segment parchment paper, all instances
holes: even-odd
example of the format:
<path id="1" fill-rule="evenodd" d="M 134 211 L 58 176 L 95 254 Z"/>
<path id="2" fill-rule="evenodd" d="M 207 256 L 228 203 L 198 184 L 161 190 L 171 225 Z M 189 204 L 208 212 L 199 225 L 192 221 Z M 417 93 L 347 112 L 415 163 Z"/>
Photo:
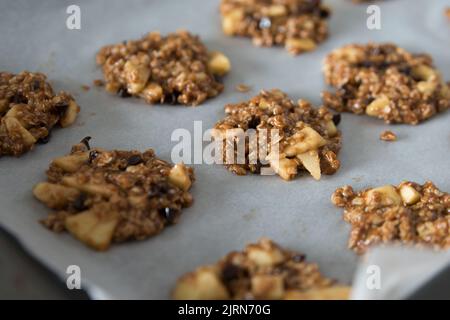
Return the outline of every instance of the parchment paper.
<path id="1" fill-rule="evenodd" d="M 450 81 L 450 23 L 444 20 L 443 9 L 450 1 L 393 0 L 382 4 L 382 30 L 372 32 L 366 28 L 366 5 L 353 5 L 350 1 L 325 1 L 334 9 L 330 24 L 330 38 L 314 52 L 294 57 L 281 48 L 264 49 L 253 47 L 250 40 L 225 37 L 221 32 L 218 9 L 219 1 L 206 0 L 132 1 L 12 1 L 0 0 L 0 70 L 19 72 L 24 69 L 44 72 L 57 90 L 66 90 L 74 94 L 82 109 L 76 124 L 69 128 L 54 131 L 50 142 L 17 159 L 5 157 L 0 160 L 0 224 L 17 237 L 28 251 L 65 280 L 67 266 L 74 264 L 81 267 L 83 287 L 89 289 L 94 298 L 137 298 L 164 299 L 168 297 L 177 277 L 199 265 L 213 262 L 223 255 L 263 236 L 270 237 L 284 246 L 306 253 L 309 260 L 319 263 L 324 274 L 345 283 L 351 283 L 358 261 L 357 256 L 346 247 L 350 227 L 342 219 L 342 211 L 331 204 L 330 196 L 337 187 L 347 184 L 360 188 L 410 180 L 421 182 L 432 180 L 443 190 L 450 190 L 449 168 L 449 112 L 415 127 L 403 125 L 388 126 L 379 120 L 344 113 L 340 127 L 344 139 L 340 159 L 343 166 L 334 176 L 324 176 L 318 183 L 306 174 L 288 183 L 275 176 L 235 176 L 219 165 L 195 165 L 197 180 L 192 190 L 196 203 L 185 211 L 179 224 L 146 241 L 116 245 L 104 253 L 94 252 L 67 234 L 53 234 L 36 222 L 47 215 L 48 209 L 33 198 L 31 190 L 36 183 L 45 179 L 45 172 L 51 159 L 67 153 L 72 145 L 88 134 L 93 137 L 92 145 L 110 149 L 139 149 L 154 148 L 160 157 L 169 160 L 172 147 L 177 144 L 170 139 L 173 129 L 185 128 L 193 132 L 193 121 L 202 119 L 204 129 L 209 128 L 224 115 L 223 106 L 229 102 L 237 102 L 253 96 L 262 88 L 281 88 L 295 99 L 304 98 L 319 106 L 321 90 L 326 89 L 321 72 L 321 63 L 328 51 L 351 42 L 392 41 L 413 52 L 430 52 L 446 79 Z M 136 99 L 121 99 L 95 87 L 85 93 L 80 87 L 102 77 L 95 63 L 95 54 L 102 45 L 140 37 L 148 31 L 159 30 L 164 34 L 183 27 L 201 36 L 210 49 L 223 51 L 232 61 L 232 71 L 225 79 L 226 90 L 219 96 L 198 107 L 168 106 L 150 106 Z M 66 9 L 71 3 L 81 6 L 81 30 L 67 30 L 66 25 Z M 379 133 L 389 128 L 398 134 L 398 142 L 388 143 L 379 140 Z M 253 91 L 245 94 L 236 92 L 234 88 L 239 82 L 253 86 Z"/>

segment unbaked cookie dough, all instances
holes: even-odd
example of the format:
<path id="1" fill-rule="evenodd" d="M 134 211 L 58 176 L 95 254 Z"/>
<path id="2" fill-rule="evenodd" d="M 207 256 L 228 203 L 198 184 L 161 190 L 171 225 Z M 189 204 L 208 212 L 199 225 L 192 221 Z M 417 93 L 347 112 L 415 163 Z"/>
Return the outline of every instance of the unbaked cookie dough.
<path id="1" fill-rule="evenodd" d="M 225 34 L 231 36 L 239 36 L 252 38 L 254 44 L 258 46 L 284 46 L 290 53 L 295 54 L 313 50 L 328 37 L 328 27 L 326 21 L 330 14 L 330 10 L 322 4 L 320 0 L 243 0 L 221 0 L 220 10 L 222 18 L 222 29 Z"/>
<path id="2" fill-rule="evenodd" d="M 190 206 L 193 200 L 189 190 L 194 180 L 193 170 L 182 164 L 172 165 L 156 157 L 154 151 L 150 149 L 142 153 L 135 151 L 108 151 L 98 148 L 90 148 L 88 136 L 80 143 L 72 147 L 71 153 L 53 160 L 47 173 L 48 181 L 37 184 L 33 190 L 34 196 L 54 211 L 42 222 L 45 226 L 56 232 L 68 231 L 83 243 L 96 250 L 106 250 L 112 242 L 122 242 L 128 240 L 142 240 L 159 233 L 166 227 L 177 222 L 183 208 Z"/>
<path id="3" fill-rule="evenodd" d="M 326 82 L 336 88 L 336 92 L 323 92 L 323 104 L 338 111 L 345 111 L 357 114 L 364 114 L 382 119 L 387 123 L 404 123 L 414 125 L 450 108 L 450 89 L 448 84 L 444 82 L 440 74 L 435 68 L 431 57 L 426 54 L 413 54 L 393 44 L 380 44 L 370 43 L 366 45 L 353 44 L 334 50 L 326 57 L 323 68 Z"/>
<path id="4" fill-rule="evenodd" d="M 352 225 L 348 246 L 359 254 L 364 253 L 371 245 L 390 243 L 414 244 L 428 246 L 438 249 L 450 249 L 450 194 L 439 190 L 431 181 L 422 185 L 406 180 L 397 186 L 388 185 L 376 188 L 363 190 L 356 193 L 351 186 L 345 186 L 336 190 L 332 196 L 332 201 L 336 206 L 344 208 L 344 220 Z"/>
<path id="5" fill-rule="evenodd" d="M 202 299 L 206 300 L 245 299 L 258 299 L 315 300 L 338 300 L 349 299 L 350 287 L 339 285 L 322 275 L 317 264 L 306 262 L 306 255 L 284 249 L 269 239 L 263 238 L 259 242 L 247 245 L 243 252 L 231 252 L 213 265 L 201 266 L 194 271 L 183 276 L 179 279 L 172 293 L 173 299 L 186 300 Z"/>
<path id="6" fill-rule="evenodd" d="M 14 74 L 7 72 L 0 72 L 0 156 L 19 156 L 33 148 L 38 143 L 47 143 L 49 139 L 52 128 L 56 125 L 66 127 L 72 124 L 75 120 L 79 111 L 79 107 L 71 95 L 63 91 L 55 94 L 51 86 L 46 80 L 46 76 L 41 73 L 35 73 L 24 71 L 18 74 Z"/>
<path id="7" fill-rule="evenodd" d="M 209 52 L 197 36 L 192 35 L 186 31 L 179 31 L 163 36 L 158 32 L 149 33 L 139 40 L 131 40 L 101 48 L 96 57 L 97 64 L 102 66 L 104 77 L 106 82 L 105 87 L 108 92 L 115 93 L 124 98 L 132 96 L 141 98 L 150 104 L 162 103 L 192 105 L 200 104 L 209 98 L 215 97 L 224 89 L 219 80 L 231 69 L 230 60 L 223 54 L 219 52 Z"/>
<path id="8" fill-rule="evenodd" d="M 337 155 L 341 147 L 341 132 L 337 129 L 340 119 L 340 115 L 333 115 L 326 107 L 314 108 L 308 101 L 300 100 L 295 104 L 284 92 L 277 89 L 268 91 L 264 90 L 250 100 L 235 104 L 229 104 L 225 106 L 226 117 L 217 123 L 214 128 L 215 139 L 222 139 L 228 147 L 231 141 L 226 135 L 236 129 L 241 129 L 246 132 L 250 129 L 256 130 L 259 139 L 264 129 L 267 134 L 267 157 L 265 158 L 260 154 L 254 162 L 249 155 L 259 147 L 246 141 L 245 156 L 245 163 L 231 163 L 226 159 L 229 148 L 223 148 L 224 165 L 231 171 L 239 175 L 244 175 L 248 172 L 259 174 L 262 167 L 271 167 L 282 179 L 291 180 L 301 171 L 308 171 L 315 179 L 319 180 L 322 174 L 333 174 L 339 169 L 340 165 Z M 273 157 L 271 147 L 277 142 L 279 157 Z M 279 136 L 276 141 L 271 141 L 271 131 L 276 131 Z M 235 157 L 238 157 L 239 148 L 234 148 Z M 269 161 L 265 165 L 263 160 Z"/>

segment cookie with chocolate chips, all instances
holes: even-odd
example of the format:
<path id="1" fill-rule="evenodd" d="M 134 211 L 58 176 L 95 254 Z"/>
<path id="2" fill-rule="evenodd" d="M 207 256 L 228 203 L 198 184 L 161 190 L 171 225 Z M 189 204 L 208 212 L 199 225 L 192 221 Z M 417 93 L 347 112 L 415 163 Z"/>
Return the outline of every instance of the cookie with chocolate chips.
<path id="1" fill-rule="evenodd" d="M 48 143 L 51 132 L 54 126 L 58 125 L 62 127 L 66 127 L 72 124 L 75 120 L 79 111 L 79 108 L 72 96 L 63 91 L 55 94 L 45 75 L 41 73 L 35 73 L 24 71 L 18 74 L 14 74 L 6 72 L 0 72 L 0 157 L 5 155 L 10 156 L 19 156 L 30 150 L 38 143 Z"/>
<path id="2" fill-rule="evenodd" d="M 344 208 L 344 220 L 351 224 L 352 229 L 348 245 L 353 250 L 359 254 L 363 253 L 371 246 L 379 244 L 396 243 L 425 246 L 437 249 L 450 249 L 450 194 L 440 190 L 430 181 L 422 185 L 411 181 L 405 181 L 397 186 L 387 185 L 355 192 L 351 186 L 345 186 L 336 190 L 332 196 L 332 201 L 336 206 Z"/>
<path id="3" fill-rule="evenodd" d="M 89 138 L 85 138 L 82 142 L 72 147 L 70 154 L 54 159 L 47 172 L 48 181 L 37 184 L 33 190 L 34 196 L 54 211 L 41 222 L 48 228 L 56 232 L 68 231 L 75 237 L 90 247 L 97 250 L 105 250 L 114 242 L 121 242 L 129 240 L 142 240 L 157 234 L 166 227 L 177 222 L 183 209 L 192 205 L 193 198 L 189 191 L 194 180 L 194 171 L 183 164 L 173 165 L 156 157 L 152 148 L 144 152 L 115 150 L 109 151 L 98 148 L 90 148 Z"/>
<path id="4" fill-rule="evenodd" d="M 308 101 L 300 100 L 296 103 L 289 98 L 284 92 L 275 89 L 270 91 L 263 90 L 259 94 L 248 101 L 225 105 L 226 117 L 215 124 L 214 131 L 214 137 L 219 143 L 223 143 L 223 162 L 229 170 L 239 175 L 244 175 L 249 172 L 259 174 L 262 168 L 269 167 L 284 180 L 292 180 L 300 171 L 308 171 L 315 179 L 319 180 L 322 174 L 333 174 L 341 167 L 337 156 L 341 147 L 341 132 L 336 128 L 340 121 L 340 115 L 333 115 L 326 107 L 314 108 Z M 241 130 L 243 135 L 236 134 L 237 130 Z M 238 146 L 242 144 L 242 148 Z"/>
<path id="5" fill-rule="evenodd" d="M 238 36 L 252 38 L 254 45 L 270 47 L 275 46 L 283 46 L 292 54 L 298 54 L 313 50 L 328 37 L 328 29 L 327 20 L 330 15 L 330 9 L 324 6 L 320 0 L 221 0 L 220 10 L 222 18 L 222 29 L 225 34 L 231 36 Z"/>
<path id="6" fill-rule="evenodd" d="M 250 244 L 241 252 L 231 252 L 213 265 L 202 266 L 180 278 L 177 283 L 172 293 L 173 299 L 184 300 L 213 300 L 217 299 L 224 300 L 228 299 L 237 300 L 261 299 L 280 300 L 341 300 L 349 298 L 350 288 L 339 284 L 332 280 L 323 276 L 320 271 L 318 265 L 306 261 L 305 255 L 285 249 L 281 247 L 269 239 L 264 238 L 256 243 Z"/>
<path id="7" fill-rule="evenodd" d="M 138 97 L 150 104 L 164 103 L 190 105 L 198 105 L 210 98 L 217 96 L 224 88 L 219 79 L 229 72 L 231 65 L 229 59 L 222 53 L 208 50 L 198 37 L 193 35 L 186 31 L 179 31 L 163 36 L 158 32 L 152 32 L 137 40 L 131 40 L 101 48 L 96 57 L 97 64 L 101 66 L 105 79 L 105 90 L 118 95 L 123 98 L 132 97 Z"/>
<path id="8" fill-rule="evenodd" d="M 345 111 L 357 114 L 363 114 L 382 119 L 387 123 L 404 123 L 414 125 L 450 108 L 450 87 L 443 79 L 438 70 L 434 67 L 432 58 L 426 54 L 413 54 L 393 44 L 388 43 L 382 44 L 370 43 L 366 45 L 353 44 L 334 50 L 326 57 L 323 68 L 326 82 L 337 89 L 333 92 L 323 92 L 323 104 L 340 112 Z"/>

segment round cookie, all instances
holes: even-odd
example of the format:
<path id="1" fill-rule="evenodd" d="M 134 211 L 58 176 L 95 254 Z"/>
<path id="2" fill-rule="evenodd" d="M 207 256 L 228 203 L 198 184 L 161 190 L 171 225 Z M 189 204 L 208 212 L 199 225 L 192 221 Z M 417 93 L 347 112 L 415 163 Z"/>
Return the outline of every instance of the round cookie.
<path id="1" fill-rule="evenodd" d="M 179 31 L 163 37 L 157 32 L 152 32 L 138 40 L 129 40 L 119 44 L 104 46 L 97 54 L 96 61 L 102 68 L 106 83 L 106 90 L 112 93 L 116 93 L 125 98 L 132 96 L 143 98 L 148 104 L 163 103 L 193 105 L 200 104 L 209 98 L 215 97 L 223 90 L 223 86 L 219 81 L 231 68 L 228 58 L 219 52 L 209 52 L 197 36 L 192 35 L 186 31 Z"/>
<path id="2" fill-rule="evenodd" d="M 284 93 L 277 89 L 262 92 L 248 101 L 235 104 L 229 104 L 225 106 L 226 117 L 215 124 L 215 140 L 223 139 L 225 146 L 223 150 L 224 163 L 229 170 L 239 175 L 244 175 L 248 172 L 260 174 L 262 168 L 271 167 L 282 179 L 291 180 L 301 171 L 308 171 L 316 180 L 320 179 L 322 173 L 327 174 L 333 174 L 339 169 L 340 165 L 337 155 L 341 147 L 341 132 L 337 129 L 340 119 L 340 115 L 334 115 L 327 109 L 323 107 L 316 109 L 307 101 L 299 100 L 296 104 Z M 245 155 L 239 155 L 242 149 L 235 146 L 245 138 L 235 134 L 236 130 L 241 130 L 245 135 L 255 131 L 258 140 L 252 139 L 246 142 Z M 259 148 L 267 146 L 267 155 L 263 154 Z M 230 150 L 234 152 L 235 158 L 229 159 Z M 235 161 L 241 157 L 246 159 L 241 163 Z M 267 141 L 261 140 L 267 136 Z M 255 153 L 259 157 L 254 157 Z"/>
<path id="3" fill-rule="evenodd" d="M 382 119 L 387 123 L 397 123 L 416 124 L 450 108 L 450 88 L 443 80 L 440 74 L 435 68 L 431 56 L 424 54 L 412 54 L 393 44 L 380 44 L 370 43 L 366 45 L 353 44 L 334 50 L 325 59 L 323 69 L 326 82 L 336 88 L 336 92 L 323 92 L 323 104 L 338 111 L 345 111 L 357 114 L 364 114 Z"/>
<path id="4" fill-rule="evenodd" d="M 79 108 L 74 99 L 67 93 L 63 91 L 57 94 L 54 93 L 52 87 L 46 80 L 46 76 L 41 73 L 33 73 L 24 71 L 18 74 L 14 74 L 6 72 L 0 72 L 0 157 L 4 155 L 15 156 L 19 156 L 33 148 L 36 143 L 44 143 L 48 142 L 52 128 L 58 124 L 62 127 L 66 127 L 72 124 L 75 120 L 79 111 Z"/>
<path id="5" fill-rule="evenodd" d="M 142 153 L 135 151 L 108 151 L 97 148 L 90 148 L 88 136 L 80 143 L 72 147 L 71 153 L 53 160 L 47 173 L 48 181 L 37 184 L 33 190 L 35 197 L 55 211 L 42 221 L 46 227 L 57 232 L 68 231 L 85 244 L 97 250 L 106 250 L 112 242 L 122 242 L 128 240 L 142 240 L 159 233 L 167 226 L 177 222 L 183 208 L 190 206 L 193 200 L 189 190 L 194 180 L 193 170 L 181 164 L 172 165 L 156 157 L 152 148 Z"/>

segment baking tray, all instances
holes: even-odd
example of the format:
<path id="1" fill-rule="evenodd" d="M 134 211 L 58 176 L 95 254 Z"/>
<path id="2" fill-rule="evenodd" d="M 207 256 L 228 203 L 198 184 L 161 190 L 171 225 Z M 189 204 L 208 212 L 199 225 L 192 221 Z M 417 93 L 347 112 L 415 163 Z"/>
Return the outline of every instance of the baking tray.
<path id="1" fill-rule="evenodd" d="M 94 298 L 133 298 L 166 299 L 179 276 L 199 265 L 213 262 L 223 255 L 263 236 L 270 237 L 284 246 L 306 253 L 309 260 L 319 263 L 324 274 L 350 284 L 359 258 L 346 247 L 350 227 L 342 220 L 342 211 L 331 204 L 330 196 L 337 187 L 347 184 L 360 188 L 410 180 L 421 182 L 432 180 L 443 190 L 450 190 L 449 166 L 449 111 L 418 126 L 396 125 L 390 127 L 379 120 L 344 113 L 340 127 L 343 133 L 343 147 L 340 154 L 341 170 L 316 182 L 306 174 L 288 183 L 275 176 L 235 176 L 219 165 L 195 165 L 197 180 L 192 190 L 195 199 L 194 206 L 185 210 L 178 225 L 168 228 L 161 234 L 145 241 L 120 244 L 103 253 L 94 252 L 67 234 L 53 234 L 36 222 L 47 215 L 48 209 L 33 198 L 31 190 L 36 183 L 45 179 L 45 171 L 53 158 L 67 153 L 72 145 L 88 135 L 93 137 L 92 145 L 110 149 L 140 149 L 154 148 L 160 157 L 170 161 L 171 149 L 178 143 L 170 140 L 174 129 L 183 128 L 193 131 L 193 121 L 201 120 L 204 129 L 211 128 L 223 115 L 223 105 L 248 99 L 261 89 L 279 88 L 285 91 L 294 99 L 304 98 L 319 106 L 321 91 L 326 88 L 321 71 L 322 60 L 329 51 L 346 43 L 376 41 L 392 41 L 413 52 L 429 52 L 446 79 L 450 80 L 450 25 L 444 20 L 443 9 L 450 1 L 395 0 L 377 3 L 381 8 L 382 30 L 368 30 L 366 26 L 366 5 L 356 5 L 344 0 L 324 1 L 333 8 L 329 39 L 314 52 L 292 57 L 282 48 L 254 48 L 250 40 L 226 37 L 221 32 L 219 18 L 219 1 L 202 0 L 139 1 L 76 1 L 81 9 L 81 30 L 66 29 L 67 9 L 72 1 L 1 1 L 0 6 L 0 70 L 15 72 L 26 70 L 44 72 L 57 90 L 66 90 L 73 93 L 82 109 L 76 124 L 68 128 L 54 131 L 50 142 L 18 158 L 0 158 L 0 220 L 3 227 L 18 238 L 26 250 L 63 279 L 68 265 L 77 265 L 81 267 L 82 284 Z M 198 107 L 170 106 L 150 106 L 137 99 L 121 99 L 95 87 L 86 92 L 80 88 L 103 76 L 95 64 L 95 53 L 103 45 L 140 37 L 148 31 L 160 30 L 164 34 L 183 27 L 200 36 L 210 49 L 223 51 L 232 61 L 232 72 L 224 79 L 225 89 L 222 94 Z M 394 144 L 379 141 L 379 134 L 388 128 L 396 132 L 399 139 Z M 253 91 L 243 94 L 233 89 L 241 82 L 252 86 Z"/>

